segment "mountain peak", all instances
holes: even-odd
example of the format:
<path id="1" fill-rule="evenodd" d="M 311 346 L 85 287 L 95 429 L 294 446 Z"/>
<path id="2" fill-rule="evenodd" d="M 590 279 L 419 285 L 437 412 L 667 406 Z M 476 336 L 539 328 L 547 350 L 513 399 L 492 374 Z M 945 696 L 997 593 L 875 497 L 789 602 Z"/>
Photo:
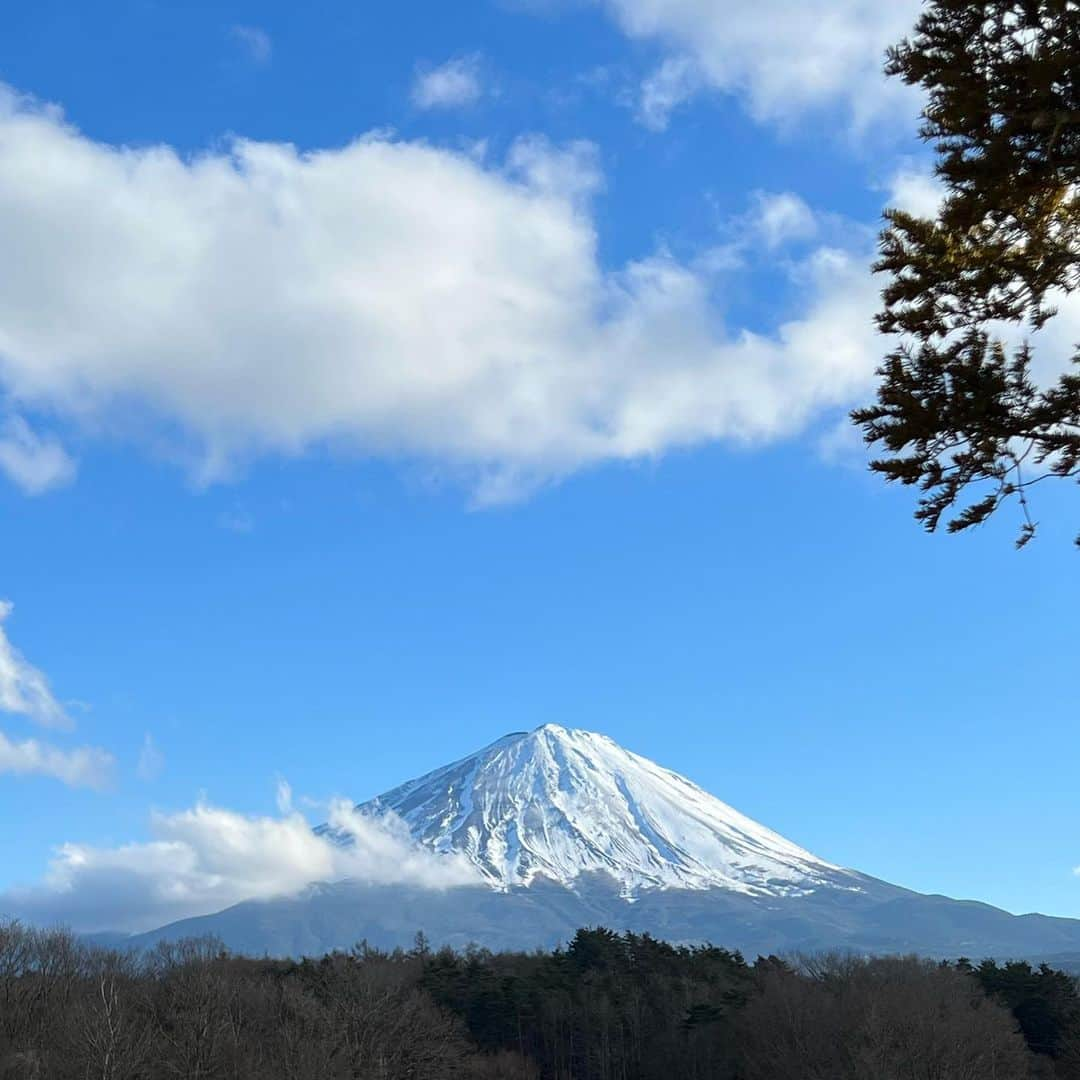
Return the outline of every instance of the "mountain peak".
<path id="1" fill-rule="evenodd" d="M 555 722 L 547 722 L 527 731 L 522 731 L 509 733 L 495 742 L 500 743 L 513 740 L 548 738 L 553 739 L 572 739 L 578 735 L 587 735 L 591 733 L 576 729 L 568 728 Z"/>
<path id="2" fill-rule="evenodd" d="M 753 895 L 799 895 L 829 884 L 856 888 L 853 877 L 735 811 L 687 779 L 625 749 L 604 735 L 547 722 L 529 732 L 512 732 L 470 756 L 400 786 L 357 808 L 372 815 L 392 811 L 405 821 L 416 841 L 437 853 L 463 852 L 494 888 L 524 887 L 543 877 L 570 886 L 583 874 L 603 872 L 618 880 L 625 896 L 649 888 L 727 889 Z"/>

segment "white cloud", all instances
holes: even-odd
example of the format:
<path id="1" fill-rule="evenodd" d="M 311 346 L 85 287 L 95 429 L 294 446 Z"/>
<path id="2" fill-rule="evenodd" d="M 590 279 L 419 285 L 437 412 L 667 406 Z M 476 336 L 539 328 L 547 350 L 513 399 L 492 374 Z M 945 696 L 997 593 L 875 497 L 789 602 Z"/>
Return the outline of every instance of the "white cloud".
<path id="1" fill-rule="evenodd" d="M 819 437 L 817 447 L 822 460 L 829 464 L 867 473 L 868 463 L 874 454 L 864 441 L 861 430 L 852 423 L 846 414 L 827 428 Z"/>
<path id="2" fill-rule="evenodd" d="M 13 604 L 0 600 L 0 711 L 22 715 L 45 727 L 70 729 L 73 725 L 66 712 L 54 696 L 44 674 L 25 659 L 8 638 L 3 625 L 13 611 Z"/>
<path id="3" fill-rule="evenodd" d="M 468 56 L 454 58 L 435 68 L 417 71 L 412 91 L 412 101 L 417 107 L 425 109 L 462 107 L 475 104 L 483 94 L 480 75 L 480 56 L 473 54 Z"/>
<path id="4" fill-rule="evenodd" d="M 136 774 L 140 780 L 148 783 L 157 779 L 165 768 L 165 757 L 149 732 L 145 736 L 136 768 Z"/>
<path id="5" fill-rule="evenodd" d="M 66 750 L 32 739 L 14 742 L 0 731 L 0 774 L 35 775 L 56 779 L 71 787 L 85 787 L 101 791 L 111 784 L 115 762 L 111 755 L 98 748 L 84 747 Z"/>
<path id="6" fill-rule="evenodd" d="M 702 260 L 689 266 L 660 251 L 610 272 L 600 266 L 589 195 L 600 185 L 595 155 L 579 145 L 561 151 L 536 138 L 518 143 L 505 163 L 485 163 L 465 154 L 373 134 L 341 149 L 301 154 L 292 146 L 238 140 L 229 149 L 186 160 L 169 148 L 119 149 L 83 137 L 57 115 L 8 95 L 0 100 L 0 229 L 6 248 L 0 267 L 0 393 L 95 433 L 123 436 L 184 457 L 201 480 L 212 480 L 260 454 L 299 454 L 315 448 L 424 460 L 473 479 L 478 499 L 508 498 L 592 464 L 639 459 L 710 440 L 756 443 L 797 433 L 823 408 L 846 404 L 866 392 L 880 349 L 871 324 L 878 286 L 866 271 L 869 251 L 822 247 L 793 269 L 802 285 L 797 309 L 769 335 L 724 326 L 712 297 L 724 286 Z"/>
<path id="7" fill-rule="evenodd" d="M 70 482 L 76 473 L 76 464 L 56 439 L 39 436 L 19 415 L 0 420 L 0 471 L 27 494 L 37 495 Z"/>
<path id="8" fill-rule="evenodd" d="M 271 37 L 265 30 L 257 26 L 241 25 L 234 25 L 230 31 L 232 37 L 242 45 L 252 60 L 259 65 L 268 64 L 272 58 L 273 46 Z"/>
<path id="9" fill-rule="evenodd" d="M 661 131 L 667 128 L 673 111 L 696 95 L 704 84 L 700 67 L 694 60 L 685 55 L 666 58 L 657 69 L 642 82 L 638 107 L 638 119 L 647 127 L 655 131 Z"/>
<path id="10" fill-rule="evenodd" d="M 201 803 L 186 812 L 152 815 L 153 840 L 109 848 L 70 843 L 60 846 L 44 884 L 0 894 L 0 909 L 42 923 L 61 921 L 83 931 L 107 929 L 146 930 L 180 918 L 216 911 L 242 900 L 294 895 L 312 883 L 349 879 L 376 884 L 408 884 L 437 889 L 479 883 L 475 869 L 460 855 L 439 856 L 415 845 L 400 818 L 363 818 L 345 801 L 333 803 L 329 824 L 352 837 L 352 844 L 343 846 L 316 834 L 301 815 L 286 811 L 278 818 L 247 816 Z"/>
<path id="11" fill-rule="evenodd" d="M 889 206 L 906 211 L 921 217 L 936 218 L 944 195 L 944 190 L 941 184 L 930 171 L 913 166 L 906 166 L 893 176 L 888 186 L 889 198 Z"/>
<path id="12" fill-rule="evenodd" d="M 99 748 L 83 747 L 68 750 L 34 739 L 14 741 L 0 730 L 0 774 L 51 777 L 73 787 L 86 787 L 100 790 L 110 786 L 115 763 L 112 755 Z M 22 656 L 9 639 L 3 625 L 13 612 L 13 604 L 0 599 L 0 711 L 25 717 L 44 727 L 70 729 L 74 726 L 66 711 L 53 695 L 45 675 Z"/>
<path id="13" fill-rule="evenodd" d="M 507 157 L 507 171 L 512 177 L 521 181 L 529 191 L 547 196 L 574 207 L 586 212 L 588 199 L 601 190 L 604 182 L 595 145 L 585 141 L 574 141 L 563 147 L 556 146 L 543 136 L 530 136 L 517 139 L 511 147 Z"/>
<path id="14" fill-rule="evenodd" d="M 641 116 L 661 118 L 693 91 L 694 82 L 740 96 L 755 119 L 786 124 L 807 112 L 827 106 L 841 106 L 857 131 L 901 102 L 914 100 L 912 92 L 882 74 L 885 48 L 912 31 L 921 6 L 920 0 L 804 0 L 796 5 L 787 0 L 761 0 L 753 5 L 727 0 L 595 0 L 611 13 L 627 35 L 657 41 L 670 51 L 671 57 L 643 86 Z M 646 105 L 651 99 L 662 107 Z"/>
<path id="15" fill-rule="evenodd" d="M 819 226 L 818 218 L 802 198 L 792 192 L 776 193 L 757 192 L 754 196 L 754 206 L 748 223 L 756 236 L 760 238 L 768 249 L 773 250 L 793 241 L 809 239 L 817 233 Z"/>
<path id="16" fill-rule="evenodd" d="M 291 785 L 283 778 L 279 778 L 277 782 L 276 793 L 276 804 L 280 813 L 284 815 L 291 813 L 293 808 L 293 795 Z"/>
<path id="17" fill-rule="evenodd" d="M 1054 289 L 1046 298 L 1056 314 L 1041 330 L 1033 332 L 1028 324 L 996 324 L 991 328 L 1013 349 L 1026 342 L 1032 346 L 1031 374 L 1036 385 L 1045 387 L 1055 384 L 1062 375 L 1076 370 L 1072 360 L 1080 351 L 1080 292 L 1066 294 Z"/>

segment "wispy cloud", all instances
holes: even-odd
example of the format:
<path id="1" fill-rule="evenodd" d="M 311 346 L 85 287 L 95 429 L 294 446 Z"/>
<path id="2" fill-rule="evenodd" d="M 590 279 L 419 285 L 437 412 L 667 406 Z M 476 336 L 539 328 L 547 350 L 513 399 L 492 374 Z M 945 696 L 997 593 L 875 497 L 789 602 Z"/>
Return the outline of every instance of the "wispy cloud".
<path id="1" fill-rule="evenodd" d="M 263 29 L 257 26 L 247 25 L 235 25 L 230 28 L 230 36 L 244 48 L 251 60 L 260 65 L 266 65 L 271 61 L 273 53 L 273 44 L 270 35 Z"/>
<path id="2" fill-rule="evenodd" d="M 58 440 L 37 434 L 21 416 L 10 416 L 0 420 L 0 471 L 27 494 L 37 495 L 69 483 L 74 477 L 77 470 L 76 464 Z"/>
<path id="3" fill-rule="evenodd" d="M 152 782 L 160 776 L 165 766 L 165 757 L 151 735 L 147 733 L 144 738 L 136 768 L 136 774 L 139 779 L 147 783 Z"/>
<path id="4" fill-rule="evenodd" d="M 475 869 L 460 855 L 439 856 L 415 844 L 400 818 L 365 818 L 342 800 L 332 805 L 330 824 L 351 841 L 347 846 L 316 834 L 304 818 L 286 805 L 280 817 L 249 816 L 203 803 L 175 814 L 154 814 L 151 821 L 153 840 L 108 848 L 72 843 L 61 845 L 42 885 L 0 893 L 0 909 L 37 922 L 63 922 L 83 931 L 107 929 L 146 930 L 183 917 L 212 912 L 243 900 L 296 894 L 311 883 L 348 879 L 377 884 L 403 883 L 437 889 L 480 883 Z"/>
<path id="5" fill-rule="evenodd" d="M 464 107 L 475 103 L 481 98 L 483 92 L 480 75 L 480 58 L 478 54 L 454 58 L 437 67 L 417 70 L 412 91 L 412 101 L 418 107 L 424 109 Z"/>
<path id="6" fill-rule="evenodd" d="M 111 785 L 115 764 L 113 756 L 101 748 L 85 747 L 66 749 L 32 738 L 14 740 L 0 730 L 0 774 L 50 777 L 73 787 L 85 787 L 101 790 Z M 11 642 L 4 625 L 15 609 L 10 602 L 0 600 L 0 711 L 25 718 L 40 726 L 71 731 L 74 725 L 68 713 L 55 697 L 43 672 L 29 662 Z"/>
<path id="7" fill-rule="evenodd" d="M 30 776 L 35 775 L 56 779 L 69 786 L 103 790 L 111 786 L 115 765 L 112 755 L 98 748 L 82 746 L 68 751 L 32 738 L 14 742 L 0 731 L 0 774 Z"/>
<path id="8" fill-rule="evenodd" d="M 753 208 L 748 217 L 748 223 L 755 237 L 771 251 L 794 241 L 807 240 L 815 236 L 819 228 L 818 217 L 801 197 L 791 192 L 755 192 L 752 198 Z"/>
<path id="9" fill-rule="evenodd" d="M 872 455 L 863 438 L 860 431 L 845 414 L 827 427 L 819 437 L 817 443 L 818 452 L 822 460 L 829 464 L 856 471 L 865 475 L 868 470 L 868 463 Z"/>
<path id="10" fill-rule="evenodd" d="M 15 647 L 7 636 L 4 624 L 15 608 L 12 603 L 0 599 L 0 711 L 24 716 L 42 726 L 69 730 L 74 726 L 67 713 L 54 696 L 44 673 L 30 663 Z"/>
<path id="11" fill-rule="evenodd" d="M 291 813 L 293 809 L 293 794 L 291 786 L 285 778 L 279 778 L 276 787 L 276 804 L 280 814 L 286 815 Z"/>
<path id="12" fill-rule="evenodd" d="M 643 81 L 637 108 L 638 119 L 647 127 L 655 131 L 667 130 L 672 113 L 681 105 L 689 101 L 706 84 L 696 61 L 686 55 L 666 58 L 660 66 Z"/>

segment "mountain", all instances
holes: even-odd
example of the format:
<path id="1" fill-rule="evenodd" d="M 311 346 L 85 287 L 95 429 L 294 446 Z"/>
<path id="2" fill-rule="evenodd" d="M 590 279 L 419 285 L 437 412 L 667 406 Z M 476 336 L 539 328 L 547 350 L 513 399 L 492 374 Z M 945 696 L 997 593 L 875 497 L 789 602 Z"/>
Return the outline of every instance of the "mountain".
<path id="1" fill-rule="evenodd" d="M 849 873 L 822 860 L 732 809 L 683 777 L 622 748 L 606 736 L 548 724 L 528 733 L 515 733 L 466 758 L 407 783 L 356 808 L 366 814 L 396 813 L 408 826 L 414 840 L 437 853 L 463 852 L 493 888 L 529 886 L 540 877 L 571 888 L 581 874 L 604 872 L 619 882 L 626 897 L 645 889 L 726 889 L 752 896 L 798 896 L 823 887 L 859 888 Z"/>
<path id="2" fill-rule="evenodd" d="M 362 939 L 384 947 L 407 945 L 421 928 L 432 941 L 461 947 L 471 942 L 496 949 L 550 947 L 568 939 L 579 926 L 599 925 L 644 932 L 676 942 L 710 941 L 751 954 L 836 948 L 870 952 L 916 952 L 940 956 L 1052 958 L 1080 954 L 1080 921 L 1036 915 L 1016 916 L 978 902 L 923 895 L 827 862 L 741 814 L 686 779 L 617 745 L 605 736 L 549 724 L 530 732 L 512 734 L 465 758 L 420 777 L 356 807 L 359 814 L 377 817 L 391 812 L 404 823 L 416 844 L 438 855 L 456 854 L 474 864 L 478 884 L 438 890 L 347 881 L 314 884 L 298 896 L 239 904 L 222 912 L 173 924 L 134 939 L 137 944 L 210 933 L 240 952 L 298 955 L 349 947 Z M 352 837 L 323 825 L 316 831 L 343 845 Z"/>

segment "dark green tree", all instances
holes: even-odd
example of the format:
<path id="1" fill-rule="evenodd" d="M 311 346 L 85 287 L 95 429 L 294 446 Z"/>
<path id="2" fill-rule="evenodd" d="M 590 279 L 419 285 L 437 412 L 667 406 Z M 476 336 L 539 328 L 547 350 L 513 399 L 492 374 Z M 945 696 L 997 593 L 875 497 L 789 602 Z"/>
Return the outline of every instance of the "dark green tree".
<path id="1" fill-rule="evenodd" d="M 876 404 L 851 413 L 868 443 L 885 452 L 870 467 L 888 480 L 918 486 L 922 494 L 915 517 L 933 532 L 945 517 L 950 532 L 981 524 L 1005 502 L 1015 498 L 1023 515 L 1018 547 L 1035 534 L 1027 492 L 1045 479 L 1080 477 L 1080 353 L 1051 360 L 1065 374 L 1039 383 L 1032 375 L 1032 351 L 1028 343 L 1010 347 L 1002 338 L 1003 324 L 1035 332 L 1054 316 L 1053 302 L 1080 286 L 1080 0 L 930 0 L 911 37 L 889 50 L 886 72 L 926 91 L 921 138 L 934 144 L 943 197 L 936 219 L 888 209 L 876 270 L 890 275 L 877 325 L 897 342 L 880 368 Z"/>
<path id="2" fill-rule="evenodd" d="M 1025 962 L 1015 961 L 1000 965 L 991 960 L 985 960 L 972 972 L 984 991 L 1004 1004 L 1011 1010 L 1030 1049 L 1035 1053 L 1057 1058 L 1071 1054 L 1075 1056 L 1077 1034 L 1080 1030 L 1080 998 L 1075 981 L 1067 975 L 1044 964 L 1036 968 Z"/>

